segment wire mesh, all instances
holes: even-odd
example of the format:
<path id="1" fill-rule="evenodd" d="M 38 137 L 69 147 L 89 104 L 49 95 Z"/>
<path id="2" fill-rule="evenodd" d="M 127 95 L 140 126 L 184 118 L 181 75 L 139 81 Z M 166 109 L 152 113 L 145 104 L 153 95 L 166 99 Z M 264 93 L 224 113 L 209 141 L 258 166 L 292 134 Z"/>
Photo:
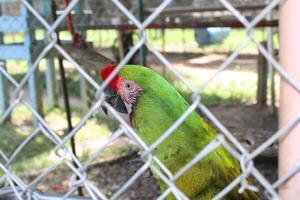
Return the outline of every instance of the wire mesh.
<path id="1" fill-rule="evenodd" d="M 8 109 L 3 112 L 0 118 L 0 122 L 4 122 L 11 112 L 19 105 L 24 105 L 37 120 L 37 126 L 18 146 L 11 155 L 7 155 L 0 150 L 0 170 L 4 173 L 0 179 L 4 186 L 0 191 L 0 199 L 60 199 L 86 199 L 72 195 L 78 187 L 83 187 L 90 199 L 118 199 L 146 170 L 150 169 L 169 187 L 157 199 L 164 199 L 171 193 L 178 199 L 189 199 L 186 195 L 176 187 L 175 182 L 179 177 L 221 145 L 240 162 L 242 173 L 235 180 L 216 195 L 213 199 L 223 199 L 236 185 L 241 184 L 240 192 L 246 189 L 257 191 L 256 187 L 247 183 L 246 178 L 252 176 L 262 185 L 266 192 L 266 196 L 271 199 L 280 199 L 276 190 L 285 182 L 300 170 L 299 164 L 295 169 L 285 176 L 273 183 L 269 182 L 253 164 L 253 160 L 281 137 L 298 124 L 300 120 L 300 114 L 298 115 L 252 152 L 247 150 L 201 101 L 201 94 L 216 76 L 227 68 L 249 42 L 253 42 L 278 73 L 296 90 L 300 93 L 300 84 L 294 80 L 262 45 L 254 39 L 252 32 L 254 27 L 262 20 L 279 4 L 279 0 L 273 0 L 250 22 L 227 0 L 219 0 L 221 4 L 229 10 L 245 27 L 249 36 L 219 67 L 216 73 L 205 82 L 200 88 L 196 88 L 182 75 L 172 65 L 164 56 L 149 43 L 145 31 L 150 24 L 165 10 L 172 0 L 163 0 L 144 21 L 140 21 L 118 0 L 111 1 L 138 30 L 139 40 L 120 62 L 112 74 L 101 84 L 94 80 L 57 42 L 57 30 L 59 26 L 65 19 L 68 13 L 72 11 L 80 0 L 72 0 L 69 5 L 65 8 L 54 22 L 50 22 L 27 0 L 20 0 L 30 13 L 31 17 L 39 22 L 45 31 L 48 39 L 46 44 L 40 51 L 32 62 L 32 66 L 26 71 L 26 75 L 18 82 L 10 75 L 1 64 L 0 71 L 1 75 L 13 86 L 14 93 L 11 99 Z M 183 83 L 193 92 L 192 103 L 185 113 L 149 147 L 135 131 L 109 104 L 104 101 L 104 90 L 112 79 L 143 45 L 144 45 Z M 100 97 L 91 107 L 87 113 L 74 128 L 71 132 L 62 137 L 57 132 L 53 131 L 42 116 L 26 100 L 24 96 L 26 92 L 25 88 L 30 78 L 38 69 L 39 64 L 53 48 L 57 50 L 66 60 L 73 64 L 80 75 L 95 88 Z M 197 107 L 203 112 L 219 130 L 220 134 L 213 140 L 186 165 L 179 170 L 176 174 L 172 174 L 159 158 L 153 154 L 153 150 L 169 137 Z M 123 136 L 127 136 L 137 144 L 143 152 L 144 164 L 119 188 L 112 195 L 108 196 L 88 178 L 88 168 L 101 153 L 108 148 L 109 144 Z M 99 147 L 93 156 L 83 163 L 71 152 L 68 143 L 103 104 L 107 107 L 119 124 L 119 129 L 114 132 L 111 138 Z M 54 144 L 54 150 L 57 160 L 46 168 L 41 174 L 28 183 L 25 182 L 12 171 L 13 162 L 19 154 L 38 135 L 42 135 Z M 70 180 L 70 187 L 68 192 L 62 195 L 53 195 L 42 193 L 35 187 L 62 164 L 74 173 Z"/>

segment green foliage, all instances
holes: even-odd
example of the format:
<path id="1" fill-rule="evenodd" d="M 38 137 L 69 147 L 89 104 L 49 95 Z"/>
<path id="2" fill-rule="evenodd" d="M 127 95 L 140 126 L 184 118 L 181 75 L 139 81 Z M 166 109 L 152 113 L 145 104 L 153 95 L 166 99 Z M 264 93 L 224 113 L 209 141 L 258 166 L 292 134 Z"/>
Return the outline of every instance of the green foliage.
<path id="1" fill-rule="evenodd" d="M 87 33 L 87 41 L 90 42 L 94 42 L 92 43 L 96 46 L 107 47 L 112 47 L 115 42 L 117 38 L 117 31 L 113 30 L 88 30 Z"/>
<path id="2" fill-rule="evenodd" d="M 257 76 L 255 72 L 247 71 L 249 72 L 227 70 L 221 73 L 212 81 L 208 85 L 201 93 L 202 98 L 202 102 L 206 105 L 211 106 L 216 105 L 221 103 L 230 105 L 238 103 L 253 102 L 255 101 L 256 94 L 257 80 Z M 168 73 L 163 76 L 170 82 L 171 82 L 186 100 L 191 103 L 192 91 L 187 87 L 173 75 Z M 207 79 L 212 76 L 215 71 L 206 69 L 201 69 L 199 73 L 195 73 L 190 77 L 188 79 L 191 84 L 200 89 Z"/>
<path id="3" fill-rule="evenodd" d="M 56 145 L 40 131 L 32 140 L 19 154 L 13 162 L 13 170 L 18 173 L 33 171 L 44 168 L 55 162 L 58 158 L 55 154 L 54 149 Z M 13 110 L 11 119 L 12 123 L 6 123 L 0 126 L 0 135 L 2 139 L 0 141 L 0 150 L 8 156 L 12 155 L 17 148 L 34 130 L 31 119 L 31 112 L 24 106 L 18 106 Z M 87 160 L 96 150 L 99 146 L 94 144 L 100 144 L 110 136 L 112 131 L 116 129 L 117 125 L 113 121 L 106 118 L 107 117 L 99 116 L 88 121 L 78 133 L 76 134 L 77 148 L 79 156 L 82 161 Z M 64 111 L 58 108 L 52 109 L 45 107 L 45 118 L 51 129 L 57 132 L 62 138 L 67 130 L 67 124 Z M 80 110 L 72 109 L 72 120 L 74 126 L 80 121 L 83 116 Z M 125 152 L 128 148 L 122 146 L 115 149 L 111 148 L 111 150 L 104 153 L 101 158 L 110 156 L 119 152 Z M 0 176 L 3 174 L 0 171 Z"/>

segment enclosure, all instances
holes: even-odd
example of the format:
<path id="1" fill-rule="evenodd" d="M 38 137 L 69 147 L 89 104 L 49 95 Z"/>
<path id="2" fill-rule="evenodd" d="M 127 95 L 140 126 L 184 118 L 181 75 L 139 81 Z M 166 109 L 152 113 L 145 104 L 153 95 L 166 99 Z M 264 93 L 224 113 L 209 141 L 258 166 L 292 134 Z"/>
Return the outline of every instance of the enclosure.
<path id="1" fill-rule="evenodd" d="M 221 147 L 225 148 L 240 164 L 240 173 L 232 182 L 219 189 L 212 199 L 224 199 L 236 186 L 241 192 L 248 190 L 257 192 L 262 199 L 300 199 L 300 192 L 296 185 L 299 181 L 300 160 L 299 149 L 299 124 L 300 116 L 299 101 L 300 83 L 298 54 L 300 45 L 298 34 L 300 30 L 298 7 L 300 3 L 295 0 L 152 0 L 105 0 L 101 1 L 83 0 L 0 0 L 0 192 L 0 199 L 166 199 L 172 195 L 177 199 L 193 199 L 178 188 L 176 180 Z M 105 100 L 106 89 L 114 77 L 127 64 L 147 66 L 160 74 L 180 93 L 189 104 L 187 109 L 149 146 L 141 137 L 139 131 Z M 212 127 L 217 130 L 217 135 L 199 152 L 176 172 L 172 173 L 155 152 L 185 121 L 195 111 Z M 99 73 L 105 66 L 114 63 L 118 65 L 106 80 L 102 80 Z M 103 105 L 109 110 L 109 117 L 103 111 Z M 164 182 L 166 189 L 160 189 L 160 182 Z"/>

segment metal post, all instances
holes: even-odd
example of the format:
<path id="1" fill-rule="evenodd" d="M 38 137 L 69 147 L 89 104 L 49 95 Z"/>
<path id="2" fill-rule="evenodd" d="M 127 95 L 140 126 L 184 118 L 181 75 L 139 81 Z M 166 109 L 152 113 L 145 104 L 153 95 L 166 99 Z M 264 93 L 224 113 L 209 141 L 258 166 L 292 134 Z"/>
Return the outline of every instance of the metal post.
<path id="1" fill-rule="evenodd" d="M 140 64 L 144 66 L 148 65 L 147 64 L 146 55 L 147 57 L 147 50 L 144 44 L 140 49 L 139 51 L 140 59 Z M 143 0 L 139 0 L 139 20 L 142 22 L 144 19 L 144 2 Z"/>
<path id="2" fill-rule="evenodd" d="M 33 107 L 40 115 L 43 115 L 42 102 L 42 94 L 39 73 L 39 68 L 37 68 L 30 76 L 28 82 L 30 99 Z M 29 48 L 31 53 L 30 58 L 28 61 L 28 68 L 31 68 L 35 56 L 34 51 L 34 47 L 32 46 L 32 42 L 35 38 L 35 34 L 34 30 L 29 28 L 34 26 L 30 26 L 31 19 L 31 15 L 27 10 L 23 4 L 21 14 L 26 17 L 27 21 L 27 31 L 28 31 L 25 35 L 25 43 L 24 45 L 28 48 Z M 36 126 L 37 122 L 37 118 L 36 120 L 34 116 L 33 118 L 33 122 Z M 32 1 L 28 0 L 29 3 L 32 4 Z"/>
<path id="3" fill-rule="evenodd" d="M 50 108 L 53 108 L 58 105 L 57 104 L 56 76 L 55 75 L 55 65 L 54 58 L 53 56 L 49 56 L 46 61 L 46 67 L 47 67 L 45 75 L 46 81 L 47 98 L 48 104 Z M 50 20 L 53 21 L 52 17 L 51 16 L 51 8 L 50 10 L 51 5 L 51 1 L 47 0 L 48 1 L 41 1 L 40 4 L 40 8 L 43 15 L 44 16 Z M 45 38 L 45 42 L 44 40 L 45 45 L 47 43 L 46 36 L 46 30 L 44 36 Z"/>
<path id="4" fill-rule="evenodd" d="M 267 100 L 267 89 L 268 71 L 268 62 L 266 58 L 259 52 L 258 57 L 257 73 L 258 75 L 257 94 L 257 104 L 260 106 L 266 106 Z M 261 42 L 262 45 L 266 47 L 266 42 Z"/>
<path id="5" fill-rule="evenodd" d="M 268 61 L 269 73 L 271 96 L 271 100 L 272 114 L 275 115 L 277 114 L 276 107 L 276 100 L 275 83 L 275 71 L 273 67 L 272 66 L 271 62 Z M 267 43 L 268 52 L 272 55 L 274 55 L 273 38 L 273 30 L 270 26 L 268 29 L 267 27 L 267 32 L 268 36 Z"/>
<path id="6" fill-rule="evenodd" d="M 182 31 L 182 52 L 185 54 L 186 53 L 185 48 L 185 42 L 186 44 L 185 37 L 185 29 L 181 29 Z"/>
<path id="7" fill-rule="evenodd" d="M 271 102 L 272 114 L 275 115 L 276 115 L 276 104 L 275 83 L 275 71 L 271 64 L 270 60 L 267 60 L 268 69 L 269 75 L 270 91 L 271 97 Z M 267 27 L 267 49 L 270 55 L 274 56 L 274 51 L 273 36 L 274 36 L 272 27 Z M 267 20 L 271 20 L 272 18 L 271 12 L 267 17 Z M 271 0 L 267 1 L 270 2 L 270 1 Z"/>
<path id="8" fill-rule="evenodd" d="M 161 33 L 162 43 L 162 52 L 165 52 L 166 39 L 165 36 L 165 29 L 161 29 Z"/>
<path id="9" fill-rule="evenodd" d="M 0 74 L 0 116 L 4 113 L 9 106 L 9 97 L 8 82 L 5 77 L 1 72 Z M 0 68 L 5 68 L 5 62 L 0 62 Z M 5 121 L 9 121 L 10 120 L 9 116 Z"/>
<path id="10" fill-rule="evenodd" d="M 0 72 L 0 115 L 5 112 L 9 105 L 9 94 L 7 81 L 5 77 Z M 3 44 L 3 33 L 0 33 L 0 44 Z M 0 67 L 5 68 L 5 61 L 0 61 Z M 0 3 L 0 15 L 1 17 L 2 8 Z M 5 120 L 7 121 L 10 119 L 8 118 Z"/>
<path id="11" fill-rule="evenodd" d="M 280 19 L 279 27 L 280 39 L 280 49 L 279 56 L 281 64 L 289 74 L 292 77 L 300 84 L 300 61 L 299 57 L 300 47 L 300 39 L 299 35 L 300 31 L 300 14 L 299 10 L 300 4 L 300 0 L 289 0 L 287 1 L 282 1 L 280 7 L 279 15 Z M 292 170 L 295 166 L 297 162 L 300 162 L 300 124 L 298 124 L 284 137 L 280 138 L 279 143 L 279 177 L 282 177 Z M 281 128 L 290 120 L 300 113 L 300 94 L 291 87 L 285 80 L 281 79 L 279 118 Z M 300 175 L 298 172 L 282 186 L 279 191 L 282 199 L 295 200 L 300 198 Z"/>
<path id="12" fill-rule="evenodd" d="M 45 76 L 46 76 L 46 86 L 47 92 L 48 104 L 50 108 L 55 108 L 53 107 L 57 106 L 57 101 L 56 82 L 55 69 L 54 58 L 48 58 L 47 61 L 47 68 Z"/>
<path id="13" fill-rule="evenodd" d="M 116 55 L 119 55 L 117 59 L 116 58 L 117 62 L 120 62 L 124 57 L 125 51 L 123 41 L 122 32 L 120 29 L 118 32 L 118 54 Z"/>
<path id="14" fill-rule="evenodd" d="M 89 95 L 89 89 L 88 84 L 85 78 L 81 75 L 80 76 L 80 93 L 81 101 L 83 104 L 82 108 L 83 108 L 84 111 L 87 111 L 89 108 L 91 104 L 91 101 Z M 76 16 L 74 21 L 79 23 L 85 22 L 85 18 L 83 10 L 84 6 L 84 1 L 82 0 L 80 0 L 77 4 L 75 8 L 76 12 L 75 11 Z M 86 36 L 86 30 L 81 30 L 80 33 L 85 39 Z M 85 66 L 81 66 L 85 69 L 86 69 Z"/>

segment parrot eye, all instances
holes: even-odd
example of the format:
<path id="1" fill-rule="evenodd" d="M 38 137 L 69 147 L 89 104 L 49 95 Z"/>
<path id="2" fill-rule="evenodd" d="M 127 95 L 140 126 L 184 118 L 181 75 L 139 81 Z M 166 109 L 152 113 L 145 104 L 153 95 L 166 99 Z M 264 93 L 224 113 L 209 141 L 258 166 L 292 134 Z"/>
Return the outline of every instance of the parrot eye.
<path id="1" fill-rule="evenodd" d="M 130 82 L 126 82 L 128 83 L 125 83 L 125 89 L 129 91 L 131 91 L 133 88 L 132 84 Z"/>

